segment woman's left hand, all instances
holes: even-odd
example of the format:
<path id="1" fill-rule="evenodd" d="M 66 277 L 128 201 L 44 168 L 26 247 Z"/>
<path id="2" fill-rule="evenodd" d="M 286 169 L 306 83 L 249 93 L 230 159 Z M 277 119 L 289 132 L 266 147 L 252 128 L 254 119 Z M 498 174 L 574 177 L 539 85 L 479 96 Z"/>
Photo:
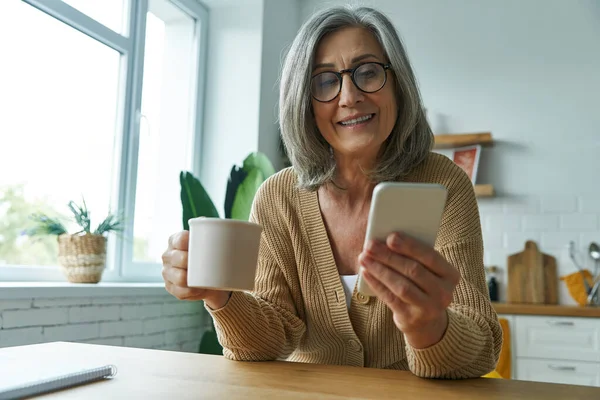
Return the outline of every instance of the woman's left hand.
<path id="1" fill-rule="evenodd" d="M 391 309 L 396 326 L 403 332 L 408 343 L 415 348 L 425 348 L 435 344 L 441 340 L 447 328 L 448 318 L 446 310 L 453 298 L 453 292 L 460 279 L 460 273 L 441 256 L 437 251 L 421 242 L 404 234 L 395 233 L 388 236 L 386 242 L 371 241 L 359 257 L 360 264 L 363 268 L 363 277 L 380 299 Z"/>

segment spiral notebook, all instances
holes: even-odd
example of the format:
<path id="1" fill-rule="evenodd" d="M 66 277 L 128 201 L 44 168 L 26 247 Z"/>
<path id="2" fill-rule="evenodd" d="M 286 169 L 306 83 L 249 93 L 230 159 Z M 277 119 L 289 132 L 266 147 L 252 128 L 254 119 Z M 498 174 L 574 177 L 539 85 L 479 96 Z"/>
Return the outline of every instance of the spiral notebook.
<path id="1" fill-rule="evenodd" d="M 4 388 L 0 387 L 0 400 L 4 400 L 21 399 L 27 397 L 38 395 L 54 391 L 73 387 L 100 380 L 113 378 L 116 374 L 116 367 L 113 365 L 106 365 L 97 368 L 85 369 L 71 373 L 46 377 L 43 379 L 27 381 L 16 385 Z"/>

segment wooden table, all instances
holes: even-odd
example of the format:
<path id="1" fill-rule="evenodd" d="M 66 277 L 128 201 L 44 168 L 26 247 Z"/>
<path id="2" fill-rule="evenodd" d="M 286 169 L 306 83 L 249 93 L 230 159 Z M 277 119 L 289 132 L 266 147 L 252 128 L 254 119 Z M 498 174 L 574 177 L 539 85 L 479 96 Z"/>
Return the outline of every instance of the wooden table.
<path id="1" fill-rule="evenodd" d="M 223 357 L 188 353 L 60 342 L 49 343 L 0 349 L 0 388 L 5 385 L 7 379 L 34 376 L 43 370 L 62 371 L 113 364 L 119 369 L 115 378 L 49 394 L 43 398 L 76 399 L 198 399 L 202 398 L 225 399 L 375 399 L 495 399 L 600 399 L 600 388 L 482 378 L 456 381 L 421 379 L 408 372 L 351 367 L 305 364 L 286 362 L 268 362 L 254 363 L 230 361 Z"/>

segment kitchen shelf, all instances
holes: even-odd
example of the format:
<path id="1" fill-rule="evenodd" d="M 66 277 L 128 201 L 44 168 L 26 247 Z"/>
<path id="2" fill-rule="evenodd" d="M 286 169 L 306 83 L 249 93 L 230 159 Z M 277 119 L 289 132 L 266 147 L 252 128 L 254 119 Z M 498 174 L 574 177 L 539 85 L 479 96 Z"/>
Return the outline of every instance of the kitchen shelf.
<path id="1" fill-rule="evenodd" d="M 528 315 L 556 316 L 575 317 L 586 317 L 595 318 L 600 317 L 600 307 L 586 306 L 588 307 L 578 306 L 557 305 L 535 304 L 500 303 L 494 301 L 492 304 L 497 314 Z"/>
<path id="2" fill-rule="evenodd" d="M 448 149 L 478 144 L 484 146 L 489 146 L 493 145 L 492 133 L 488 132 L 482 132 L 480 133 L 452 134 L 441 134 L 435 135 L 435 140 L 434 149 Z M 475 184 L 474 189 L 477 198 L 495 197 L 495 191 L 492 184 Z"/>
<path id="3" fill-rule="evenodd" d="M 476 184 L 474 186 L 476 197 L 480 198 L 483 197 L 493 197 L 495 194 L 494 188 L 492 184 Z"/>
<path id="4" fill-rule="evenodd" d="M 492 146 L 493 144 L 492 134 L 489 132 L 483 132 L 479 133 L 455 134 L 441 134 L 435 135 L 435 140 L 434 149 L 443 149 L 460 147 L 478 144 L 484 146 Z"/>

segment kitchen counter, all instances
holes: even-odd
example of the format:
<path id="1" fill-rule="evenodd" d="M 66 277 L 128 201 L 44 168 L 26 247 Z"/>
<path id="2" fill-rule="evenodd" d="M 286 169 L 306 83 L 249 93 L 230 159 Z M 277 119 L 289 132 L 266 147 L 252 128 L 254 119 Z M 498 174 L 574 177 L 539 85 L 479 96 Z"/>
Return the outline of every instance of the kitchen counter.
<path id="1" fill-rule="evenodd" d="M 600 317 L 600 307 L 587 307 L 564 305 L 546 305 L 532 304 L 500 303 L 492 302 L 493 306 L 498 314 L 529 315 L 557 316 L 572 317 L 581 317 L 596 318 Z"/>

